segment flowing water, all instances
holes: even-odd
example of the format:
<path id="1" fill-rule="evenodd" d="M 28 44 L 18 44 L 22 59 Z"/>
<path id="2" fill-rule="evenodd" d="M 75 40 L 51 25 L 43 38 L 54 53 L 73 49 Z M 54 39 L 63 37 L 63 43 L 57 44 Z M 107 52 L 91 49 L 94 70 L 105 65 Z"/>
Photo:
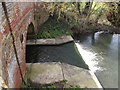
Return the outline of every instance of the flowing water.
<path id="1" fill-rule="evenodd" d="M 92 35 L 80 35 L 80 38 L 79 38 L 77 43 L 76 44 L 80 53 L 82 57 L 75 51 L 75 46 L 73 42 L 72 43 L 68 43 L 63 45 L 55 46 L 42 46 L 38 45 L 32 46 L 27 46 L 27 60 L 28 64 L 30 62 L 36 63 L 37 62 L 46 62 L 44 61 L 51 62 L 61 62 L 66 63 L 83 68 L 87 68 L 86 64 L 84 63 L 88 64 L 89 68 L 90 69 L 95 73 L 98 79 L 104 88 L 118 88 L 118 47 L 119 49 L 118 42 L 119 42 L 118 39 L 119 35 L 117 34 L 104 34 L 100 32 L 99 32 Z M 83 61 L 82 58 L 84 59 L 85 63 Z"/>
<path id="2" fill-rule="evenodd" d="M 119 41 L 118 40 L 119 34 L 103 34 L 102 32 L 98 32 L 93 35 L 81 35 L 76 44 L 79 50 L 79 51 L 83 58 L 86 63 L 87 65 L 88 63 L 89 68 L 95 73 L 100 82 L 104 88 L 118 88 L 118 47 L 119 49 L 118 43 Z"/>

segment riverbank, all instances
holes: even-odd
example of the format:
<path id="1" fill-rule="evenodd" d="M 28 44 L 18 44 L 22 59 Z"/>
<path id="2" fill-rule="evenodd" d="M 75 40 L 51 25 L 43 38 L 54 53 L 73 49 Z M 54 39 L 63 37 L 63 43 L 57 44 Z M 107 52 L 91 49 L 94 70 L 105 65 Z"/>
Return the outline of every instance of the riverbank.
<path id="1" fill-rule="evenodd" d="M 118 27 L 116 27 L 110 24 L 106 24 L 108 23 L 107 21 L 105 25 L 104 23 L 96 23 L 92 21 L 86 21 L 86 22 L 85 24 L 85 19 L 82 18 L 82 20 L 80 20 L 81 24 L 70 26 L 67 21 L 65 21 L 62 19 L 58 20 L 54 18 L 49 17 L 49 19 L 41 26 L 41 30 L 38 31 L 40 32 L 38 32 L 36 37 L 38 38 L 36 39 L 47 39 L 56 38 L 61 36 L 72 35 L 73 37 L 77 37 L 78 36 L 79 38 L 79 35 L 90 34 L 102 31 L 105 33 L 112 34 L 120 34 L 120 28 Z"/>
<path id="2" fill-rule="evenodd" d="M 93 27 L 94 26 L 90 26 L 94 28 L 83 30 L 79 29 L 77 33 L 74 33 L 74 29 L 78 29 L 77 28 L 73 28 L 72 31 L 73 31 L 73 35 L 71 36 L 75 37 L 79 37 L 80 35 L 89 34 L 93 34 L 97 32 L 101 32 L 102 30 L 103 33 L 110 34 L 120 34 L 120 28 L 109 25 L 103 24 L 98 24 L 98 23 Z"/>

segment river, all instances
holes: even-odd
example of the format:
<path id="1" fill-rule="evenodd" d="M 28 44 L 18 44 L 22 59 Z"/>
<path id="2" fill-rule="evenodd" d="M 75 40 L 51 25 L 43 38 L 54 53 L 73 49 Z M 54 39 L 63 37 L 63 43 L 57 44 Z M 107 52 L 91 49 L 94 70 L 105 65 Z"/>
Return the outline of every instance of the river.
<path id="1" fill-rule="evenodd" d="M 55 46 L 45 46 L 39 45 L 27 46 L 27 53 L 26 51 L 27 57 L 27 63 L 33 62 L 31 63 L 46 62 L 61 62 L 73 65 L 79 67 L 88 69 L 87 68 L 87 66 L 88 65 L 90 70 L 94 72 L 100 82 L 104 88 L 118 88 L 118 41 L 118 34 L 103 34 L 102 32 L 98 32 L 93 35 L 89 34 L 90 35 L 80 35 L 80 37 L 78 38 L 76 43 L 81 55 L 79 55 L 79 53 L 75 52 L 78 50 L 75 50 L 75 45 L 73 42 L 61 45 Z M 85 63 L 88 64 L 86 66 Z M 84 62 L 83 60 L 84 58 Z"/>
<path id="2" fill-rule="evenodd" d="M 118 42 L 119 42 L 118 39 L 119 35 L 117 34 L 105 34 L 101 32 L 98 32 L 93 35 L 92 34 L 86 35 L 82 35 L 76 40 L 78 40 L 76 44 L 78 45 L 78 48 L 84 60 L 91 70 L 92 71 L 95 73 L 98 79 L 104 88 L 118 88 L 118 47 L 119 49 Z"/>

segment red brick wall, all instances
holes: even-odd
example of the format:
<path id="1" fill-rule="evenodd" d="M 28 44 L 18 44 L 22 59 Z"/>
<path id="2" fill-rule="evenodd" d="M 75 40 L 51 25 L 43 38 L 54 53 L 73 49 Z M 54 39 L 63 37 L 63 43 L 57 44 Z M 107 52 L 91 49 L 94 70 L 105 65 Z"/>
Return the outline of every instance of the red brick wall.
<path id="1" fill-rule="evenodd" d="M 26 48 L 26 37 L 28 29 L 29 24 L 32 22 L 35 28 L 36 33 L 38 28 L 40 24 L 44 23 L 48 16 L 47 13 L 44 8 L 42 3 L 37 3 L 13 2 L 6 2 L 7 9 L 9 18 L 12 31 L 14 35 L 16 48 L 17 48 L 17 52 L 19 60 L 21 67 L 23 75 L 24 74 L 26 70 L 26 62 L 25 58 Z M 9 27 L 6 20 L 1 3 L 0 4 L 0 9 L 1 9 L 0 13 L 2 14 L 1 17 L 0 26 L 1 24 L 0 35 L 0 53 L 1 51 L 0 57 L 0 61 L 2 64 L 2 76 L 6 84 L 11 88 L 19 88 L 20 86 L 20 80 L 21 82 L 18 66 L 16 60 L 16 59 L 13 47 L 12 40 L 9 30 Z M 21 42 L 20 38 L 23 34 L 23 42 Z M 39 17 L 40 15 L 40 19 Z"/>

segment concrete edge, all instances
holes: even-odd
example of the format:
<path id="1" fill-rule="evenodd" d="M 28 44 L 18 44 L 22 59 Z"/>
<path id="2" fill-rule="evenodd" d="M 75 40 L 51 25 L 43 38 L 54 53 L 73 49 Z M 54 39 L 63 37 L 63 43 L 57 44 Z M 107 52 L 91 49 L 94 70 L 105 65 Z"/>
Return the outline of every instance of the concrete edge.
<path id="1" fill-rule="evenodd" d="M 27 40 L 26 46 L 27 45 L 59 45 L 63 44 L 74 41 L 74 40 L 71 35 L 65 35 L 67 36 L 62 36 L 55 38 L 47 39 L 43 39 L 31 40 Z"/>
<path id="2" fill-rule="evenodd" d="M 90 70 L 89 71 L 89 72 L 91 75 L 93 79 L 98 87 L 103 89 L 103 88 L 95 74 Z"/>
<path id="3" fill-rule="evenodd" d="M 93 73 L 90 69 L 89 72 L 91 75 L 93 79 L 98 87 L 99 88 L 101 88 L 103 90 L 103 88 L 98 79 L 94 73 L 94 71 Z M 79 52 L 80 55 L 80 52 L 76 43 L 75 44 Z M 83 60 L 85 61 L 84 58 Z M 89 66 L 89 65 L 88 64 L 88 66 Z"/>

